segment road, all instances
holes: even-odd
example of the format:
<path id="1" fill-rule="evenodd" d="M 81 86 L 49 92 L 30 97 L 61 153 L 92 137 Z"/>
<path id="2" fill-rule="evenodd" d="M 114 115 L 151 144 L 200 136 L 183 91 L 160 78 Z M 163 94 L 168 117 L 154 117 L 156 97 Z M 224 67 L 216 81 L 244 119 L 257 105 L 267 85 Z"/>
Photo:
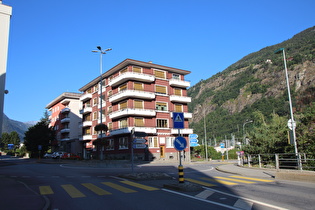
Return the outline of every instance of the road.
<path id="1" fill-rule="evenodd" d="M 313 196 L 315 184 L 296 182 L 280 182 L 270 178 L 259 179 L 252 177 L 241 177 L 236 175 L 223 173 L 215 170 L 216 164 L 194 164 L 184 165 L 185 181 L 204 186 L 197 191 L 178 191 L 166 188 L 165 184 L 177 184 L 177 164 L 139 164 L 133 169 L 137 173 L 147 173 L 151 174 L 163 172 L 175 178 L 175 180 L 170 179 L 148 180 L 134 180 L 123 178 L 118 175 L 124 175 L 132 173 L 129 165 L 99 167 L 99 165 L 74 164 L 75 162 L 42 161 L 11 159 L 4 159 L 0 161 L 10 164 L 0 164 L 0 175 L 1 179 L 0 188 L 1 196 L 0 201 L 1 209 L 14 209 L 12 202 L 17 202 L 25 209 L 48 209 L 58 210 L 71 209 L 79 210 L 92 209 L 217 209 L 314 209 L 315 200 Z M 28 202 L 36 196 L 35 202 Z"/>

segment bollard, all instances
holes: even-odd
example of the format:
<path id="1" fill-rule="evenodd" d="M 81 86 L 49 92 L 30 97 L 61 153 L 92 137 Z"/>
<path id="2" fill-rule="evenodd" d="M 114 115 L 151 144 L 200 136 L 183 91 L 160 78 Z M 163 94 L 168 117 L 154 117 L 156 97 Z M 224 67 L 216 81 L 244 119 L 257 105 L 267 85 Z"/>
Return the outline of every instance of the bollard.
<path id="1" fill-rule="evenodd" d="M 179 164 L 178 169 L 179 183 L 184 183 L 184 174 L 183 169 L 184 169 L 182 165 L 180 165 Z"/>

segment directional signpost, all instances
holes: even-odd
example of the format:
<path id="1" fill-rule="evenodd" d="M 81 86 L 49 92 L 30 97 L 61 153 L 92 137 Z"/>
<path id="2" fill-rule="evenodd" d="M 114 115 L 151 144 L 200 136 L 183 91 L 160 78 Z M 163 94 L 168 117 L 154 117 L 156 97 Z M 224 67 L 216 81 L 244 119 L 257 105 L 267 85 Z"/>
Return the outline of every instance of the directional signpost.
<path id="1" fill-rule="evenodd" d="M 133 141 L 133 148 L 136 149 L 143 149 L 147 147 L 147 145 L 145 144 L 147 141 L 146 139 L 136 138 L 134 138 Z"/>
<path id="2" fill-rule="evenodd" d="M 194 147 L 199 146 L 198 141 L 197 137 L 198 139 L 198 135 L 196 134 L 190 134 L 189 137 L 190 143 L 190 147 Z"/>

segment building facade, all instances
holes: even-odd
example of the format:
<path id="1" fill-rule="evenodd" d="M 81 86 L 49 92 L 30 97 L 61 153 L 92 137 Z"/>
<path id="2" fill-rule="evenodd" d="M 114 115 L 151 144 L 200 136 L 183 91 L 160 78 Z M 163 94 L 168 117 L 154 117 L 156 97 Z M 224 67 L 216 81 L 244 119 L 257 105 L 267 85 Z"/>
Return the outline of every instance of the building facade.
<path id="1" fill-rule="evenodd" d="M 187 96 L 187 88 L 191 83 L 185 80 L 185 76 L 191 72 L 185 70 L 159 65 L 148 62 L 126 59 L 120 63 L 79 89 L 83 93 L 80 99 L 82 106 L 80 112 L 82 115 L 82 136 L 80 139 L 84 146 L 84 153 L 85 157 L 92 156 L 98 159 L 130 159 L 132 154 L 136 160 L 178 160 L 179 156 L 178 151 L 174 149 L 173 141 L 179 135 L 185 138 L 188 144 L 184 152 L 184 160 L 189 161 L 190 154 L 188 135 L 193 133 L 193 130 L 189 128 L 188 120 L 193 116 L 188 111 L 187 103 L 191 102 L 191 98 Z M 173 112 L 182 112 L 184 117 L 183 121 L 184 125 L 184 129 L 175 129 L 173 126 Z M 106 130 L 100 131 L 94 128 L 103 123 L 107 126 Z M 146 145 L 133 143 L 135 139 L 144 139 Z"/>
<path id="2" fill-rule="evenodd" d="M 50 113 L 50 122 L 49 126 L 55 130 L 56 136 L 56 141 L 52 143 L 52 151 L 63 151 L 76 154 L 78 155 L 82 155 L 82 146 L 79 140 L 82 131 L 81 126 L 81 116 L 79 112 L 81 105 L 80 96 L 81 98 L 81 93 L 74 93 L 67 92 L 63 93 L 52 101 L 46 106 Z"/>

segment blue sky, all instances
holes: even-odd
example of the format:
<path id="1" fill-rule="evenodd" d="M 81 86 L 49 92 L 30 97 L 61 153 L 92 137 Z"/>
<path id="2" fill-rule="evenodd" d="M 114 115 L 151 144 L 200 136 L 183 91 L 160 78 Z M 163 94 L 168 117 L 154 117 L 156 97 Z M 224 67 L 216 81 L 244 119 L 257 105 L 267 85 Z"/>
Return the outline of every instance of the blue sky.
<path id="1" fill-rule="evenodd" d="M 114 49 L 103 56 L 103 72 L 127 58 L 150 62 L 191 71 L 186 78 L 193 85 L 202 79 L 206 79 L 226 68 L 248 54 L 289 39 L 296 34 L 315 25 L 315 0 L 309 0 L 201 0 L 50 0 L 3 0 L 3 4 L 12 6 L 13 13 L 11 18 L 9 48 L 6 81 L 6 88 L 10 93 L 5 95 L 4 112 L 10 119 L 26 122 L 39 120 L 43 115 L 47 104 L 64 92 L 74 92 L 99 75 L 99 54 L 91 53 L 99 44 L 103 48 Z"/>

